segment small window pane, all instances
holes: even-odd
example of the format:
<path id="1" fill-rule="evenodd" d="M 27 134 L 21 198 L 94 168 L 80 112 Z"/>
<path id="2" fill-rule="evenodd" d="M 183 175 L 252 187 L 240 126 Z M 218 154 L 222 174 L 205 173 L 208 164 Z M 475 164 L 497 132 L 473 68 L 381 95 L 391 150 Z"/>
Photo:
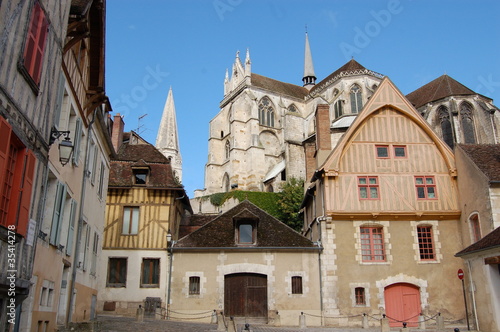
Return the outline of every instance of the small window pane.
<path id="1" fill-rule="evenodd" d="M 428 189 L 428 198 L 435 198 L 435 191 L 433 187 L 426 188 Z"/>
<path id="2" fill-rule="evenodd" d="M 377 184 L 377 179 L 375 178 L 369 178 L 369 183 L 372 184 Z"/>
<path id="3" fill-rule="evenodd" d="M 428 177 L 424 180 L 426 180 L 426 184 L 433 184 L 434 183 L 433 178 Z"/>
<path id="4" fill-rule="evenodd" d="M 406 157 L 406 148 L 404 147 L 394 147 L 394 153 L 395 157 L 400 157 L 398 158 Z"/>
<path id="5" fill-rule="evenodd" d="M 417 177 L 416 180 L 416 184 L 423 184 L 423 178 L 419 177 Z"/>
<path id="6" fill-rule="evenodd" d="M 380 158 L 388 158 L 389 156 L 388 151 L 388 147 L 386 146 L 380 146 L 378 147 L 377 148 L 377 157 Z"/>
<path id="7" fill-rule="evenodd" d="M 363 198 L 368 198 L 367 193 L 367 188 L 365 187 L 359 188 L 360 190 L 360 197 Z"/>
<path id="8" fill-rule="evenodd" d="M 253 228 L 251 224 L 241 224 L 239 227 L 239 242 L 242 243 L 253 243 Z"/>
<path id="9" fill-rule="evenodd" d="M 418 198 L 425 198 L 425 193 L 424 189 L 426 188 L 422 187 L 418 187 L 417 190 Z"/>
<path id="10" fill-rule="evenodd" d="M 370 188 L 370 198 L 378 198 L 378 189 L 376 188 Z"/>
<path id="11" fill-rule="evenodd" d="M 367 179 L 365 178 L 359 178 L 359 184 L 367 184 Z"/>
<path id="12" fill-rule="evenodd" d="M 196 295 L 200 294 L 200 277 L 194 276 L 196 277 L 189 277 L 189 294 L 192 295 Z"/>

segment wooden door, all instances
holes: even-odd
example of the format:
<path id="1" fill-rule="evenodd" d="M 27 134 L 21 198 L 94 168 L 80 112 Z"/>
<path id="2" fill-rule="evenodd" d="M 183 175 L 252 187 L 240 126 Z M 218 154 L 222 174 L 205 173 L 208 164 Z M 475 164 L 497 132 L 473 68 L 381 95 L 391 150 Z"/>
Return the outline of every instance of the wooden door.
<path id="1" fill-rule="evenodd" d="M 406 322 L 408 327 L 414 327 L 418 326 L 418 317 L 421 311 L 419 288 L 413 285 L 404 283 L 398 283 L 386 287 L 384 293 L 386 309 L 386 314 L 389 319 L 390 327 L 402 327 L 404 322 Z"/>
<path id="2" fill-rule="evenodd" d="M 267 275 L 244 273 L 225 275 L 224 315 L 228 316 L 239 317 L 267 317 Z"/>

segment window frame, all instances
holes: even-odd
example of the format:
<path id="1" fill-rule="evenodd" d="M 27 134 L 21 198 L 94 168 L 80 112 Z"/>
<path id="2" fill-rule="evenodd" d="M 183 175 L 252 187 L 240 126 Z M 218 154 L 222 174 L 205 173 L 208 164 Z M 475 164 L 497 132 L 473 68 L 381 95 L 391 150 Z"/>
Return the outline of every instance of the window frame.
<path id="1" fill-rule="evenodd" d="M 140 218 L 140 207 L 138 206 L 124 206 L 122 212 L 122 230 L 121 235 L 126 236 L 134 236 L 138 235 L 139 230 Z M 137 222 L 135 226 L 133 224 L 134 212 L 136 211 L 137 213 Z M 126 219 L 126 215 L 129 214 L 127 232 L 125 232 L 126 224 L 125 225 Z M 129 211 L 126 210 L 129 209 Z"/>
<path id="2" fill-rule="evenodd" d="M 389 145 L 382 145 L 378 144 L 374 146 L 376 147 L 375 148 L 376 154 L 377 159 L 389 159 L 391 158 Z M 379 152 L 379 149 L 383 149 L 381 148 L 385 149 L 385 150 L 387 154 L 386 156 L 381 156 Z"/>
<path id="3" fill-rule="evenodd" d="M 108 257 L 108 268 L 106 282 L 106 287 L 113 287 L 117 288 L 122 287 L 126 288 L 127 277 L 128 267 L 128 257 Z M 118 270 L 116 266 L 115 267 L 114 280 L 111 280 L 112 276 L 111 277 L 112 269 L 112 262 L 121 263 L 123 264 L 118 264 Z M 116 278 L 118 272 L 118 281 Z"/>
<path id="4" fill-rule="evenodd" d="M 393 145 L 393 155 L 395 159 L 407 159 L 408 155 L 407 150 L 407 146 L 405 145 Z M 397 156 L 396 151 L 396 149 L 400 149 L 398 148 L 402 148 L 404 152 L 404 156 Z"/>
<path id="5" fill-rule="evenodd" d="M 303 291 L 303 277 L 301 276 L 293 275 L 295 276 L 291 276 L 290 281 L 291 285 L 291 294 L 294 295 L 300 295 L 304 294 Z"/>
<path id="6" fill-rule="evenodd" d="M 188 295 L 200 295 L 201 293 L 201 277 L 199 276 L 189 276 L 188 293 Z"/>
<path id="7" fill-rule="evenodd" d="M 415 176 L 414 179 L 417 200 L 436 200 L 438 199 L 437 190 L 437 186 L 436 181 L 434 176 Z M 419 190 L 419 188 L 424 188 L 423 193 L 424 193 L 424 197 L 420 197 Z M 433 191 L 434 197 L 429 197 L 429 188 L 433 188 Z M 428 179 L 432 179 L 432 184 L 428 184 L 427 181 Z M 422 178 L 422 183 L 417 183 L 418 179 Z"/>
<path id="8" fill-rule="evenodd" d="M 257 223 L 255 220 L 249 219 L 240 219 L 242 220 L 237 220 L 235 223 L 235 241 L 236 245 L 241 246 L 255 246 L 257 242 Z M 251 231 L 251 238 L 252 236 L 251 242 L 242 242 L 241 235 L 241 227 L 243 226 L 249 226 L 252 228 Z"/>
<path id="9" fill-rule="evenodd" d="M 419 251 L 419 259 L 422 261 L 436 261 L 436 253 L 434 241 L 434 236 L 433 227 L 430 225 L 418 225 L 417 228 L 417 235 Z"/>
<path id="10" fill-rule="evenodd" d="M 475 243 L 481 239 L 482 237 L 480 224 L 479 219 L 479 215 L 478 213 L 474 213 L 469 216 L 470 229 L 471 229 L 472 242 Z"/>
<path id="11" fill-rule="evenodd" d="M 387 257 L 384 239 L 384 231 L 383 227 L 377 226 L 361 226 L 360 229 L 361 260 L 363 262 L 387 262 Z M 363 234 L 368 234 L 368 238 L 363 238 Z M 381 255 L 376 253 L 377 250 L 382 251 Z M 379 238 L 374 238 L 373 235 L 379 235 Z M 379 245 L 383 248 L 375 248 L 376 245 Z M 376 258 L 380 256 L 384 257 L 381 260 Z M 370 248 L 364 248 L 367 244 Z M 368 240 L 368 243 L 364 243 L 362 242 Z M 368 232 L 364 232 L 364 230 L 368 230 Z M 368 250 L 368 254 L 364 253 Z M 365 257 L 369 257 L 369 259 L 365 259 Z M 378 241 L 376 244 L 374 240 Z"/>
<path id="12" fill-rule="evenodd" d="M 355 287 L 354 290 L 354 299 L 355 306 L 366 306 L 366 291 L 364 287 Z"/>
<path id="13" fill-rule="evenodd" d="M 380 192 L 379 187 L 380 189 L 379 183 L 378 176 L 357 176 L 358 196 L 360 200 L 380 200 Z M 370 189 L 376 189 L 377 197 L 372 197 L 372 190 Z M 366 197 L 362 197 L 362 189 L 366 189 Z M 366 183 L 360 183 L 361 178 L 362 179 L 366 179 Z M 370 183 L 370 179 L 375 179 L 376 183 Z"/>
<path id="14" fill-rule="evenodd" d="M 132 169 L 133 173 L 133 182 L 135 186 L 146 186 L 148 183 L 150 170 L 146 167 L 143 167 L 139 168 L 134 168 Z M 139 183 L 138 180 L 140 179 L 144 181 L 144 183 Z M 142 179 L 138 177 L 140 175 L 144 177 L 144 179 Z"/>
<path id="15" fill-rule="evenodd" d="M 142 259 L 141 267 L 141 271 L 140 288 L 160 288 L 160 258 L 151 257 L 147 257 Z M 146 274 L 145 273 L 147 267 L 149 272 L 147 276 L 149 282 L 145 282 L 145 278 Z M 145 264 L 148 263 L 148 266 Z"/>

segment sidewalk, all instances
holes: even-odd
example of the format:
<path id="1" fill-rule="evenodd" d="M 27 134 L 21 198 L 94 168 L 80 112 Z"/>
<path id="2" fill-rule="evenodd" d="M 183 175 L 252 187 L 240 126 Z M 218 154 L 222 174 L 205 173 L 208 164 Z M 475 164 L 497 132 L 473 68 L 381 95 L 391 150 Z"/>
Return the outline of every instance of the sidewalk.
<path id="1" fill-rule="evenodd" d="M 101 332 L 121 332 L 125 331 L 148 332 L 162 332 L 166 331 L 171 332 L 217 332 L 217 324 L 211 324 L 191 322 L 183 322 L 163 320 L 144 319 L 144 322 L 139 322 L 134 318 L 118 316 L 110 316 L 100 315 L 97 320 L 101 323 Z M 251 325 L 250 327 L 252 332 L 380 332 L 380 327 L 371 327 L 367 329 L 359 328 L 320 327 L 308 327 L 304 329 L 297 327 L 275 327 L 267 325 Z M 457 327 L 462 331 L 467 331 L 467 327 L 462 326 L 447 327 L 445 332 L 453 332 L 454 328 Z M 243 331 L 244 326 L 238 326 L 237 332 Z M 390 331 L 402 331 L 402 328 L 394 328 Z M 422 331 L 408 328 L 408 332 Z M 430 328 L 426 331 L 435 331 L 435 328 Z"/>

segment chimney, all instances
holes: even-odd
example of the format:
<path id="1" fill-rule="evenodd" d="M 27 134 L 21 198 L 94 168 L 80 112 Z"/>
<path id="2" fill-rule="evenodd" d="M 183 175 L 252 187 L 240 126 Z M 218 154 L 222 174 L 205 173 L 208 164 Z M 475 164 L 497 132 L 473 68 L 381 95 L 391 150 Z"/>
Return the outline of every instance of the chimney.
<path id="1" fill-rule="evenodd" d="M 118 113 L 114 116 L 113 120 L 112 135 L 112 143 L 114 148 L 117 153 L 123 141 L 124 124 L 122 116 Z"/>
<path id="2" fill-rule="evenodd" d="M 317 107 L 315 116 L 316 128 L 316 156 L 317 166 L 319 166 L 324 162 L 326 158 L 330 153 L 332 149 L 331 142 L 330 125 L 329 108 L 329 104 L 318 104 Z"/>

